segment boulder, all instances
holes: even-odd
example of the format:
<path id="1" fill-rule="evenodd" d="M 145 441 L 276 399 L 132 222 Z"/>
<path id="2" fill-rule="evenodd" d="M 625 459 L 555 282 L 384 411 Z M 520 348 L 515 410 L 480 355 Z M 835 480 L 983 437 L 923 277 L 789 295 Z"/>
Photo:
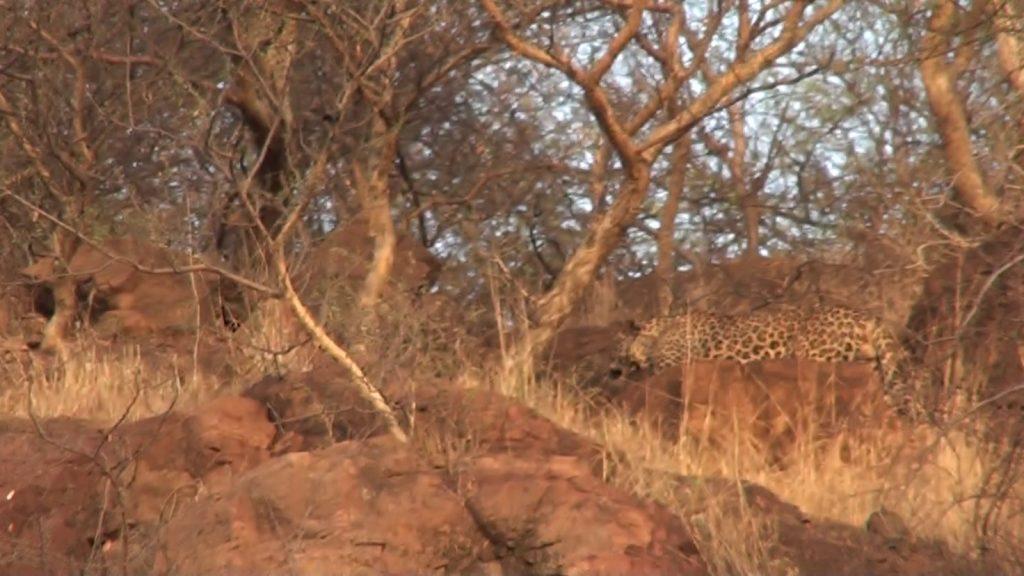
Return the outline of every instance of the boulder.
<path id="1" fill-rule="evenodd" d="M 460 480 L 468 497 L 467 505 L 494 545 L 498 558 L 505 562 L 512 559 L 529 574 L 649 574 L 702 575 L 707 573 L 694 542 L 678 517 L 659 505 L 641 500 L 596 478 L 585 461 L 573 456 L 525 457 L 510 453 L 486 455 L 475 459 Z"/>
<path id="2" fill-rule="evenodd" d="M 395 395 L 395 399 L 407 412 L 415 414 L 416 434 L 453 439 L 465 439 L 471 442 L 473 453 L 478 455 L 511 453 L 520 456 L 574 456 L 587 463 L 599 474 L 605 450 L 598 444 L 578 434 L 559 426 L 527 406 L 501 394 L 483 389 L 465 389 L 436 386 L 420 388 Z"/>
<path id="3" fill-rule="evenodd" d="M 105 429 L 81 420 L 53 419 L 36 423 L 13 419 L 0 423 L 0 468 L 0 523 L 7 537 L 0 540 L 0 572 L 35 572 L 52 569 L 56 573 L 78 572 L 86 566 L 110 563 L 139 570 L 152 560 L 149 535 L 181 505 L 204 490 L 217 488 L 230 481 L 231 477 L 267 459 L 274 430 L 261 404 L 245 398 L 223 397 L 191 414 L 169 413 Z"/>
<path id="4" fill-rule="evenodd" d="M 322 450 L 286 454 L 246 473 L 226 490 L 205 495 L 170 521 L 163 531 L 154 574 L 273 573 L 305 574 L 464 573 L 479 566 L 479 559 L 486 556 L 489 545 L 459 497 L 447 487 L 442 475 L 419 460 L 407 447 L 385 437 L 370 440 L 343 442 Z"/>
<path id="5" fill-rule="evenodd" d="M 59 418 L 37 423 L 19 419 L 0 420 L 0 511 L 0 528 L 4 529 L 0 543 L 0 573 L 33 573 L 44 569 L 59 573 L 70 573 L 83 564 L 95 549 L 96 537 L 110 531 L 110 523 L 100 523 L 103 512 L 112 505 L 111 491 L 104 491 L 103 471 L 89 458 L 103 443 L 103 431 L 85 420 Z"/>
<path id="6" fill-rule="evenodd" d="M 278 450 L 290 451 L 320 448 L 345 440 L 364 439 L 388 433 L 387 423 L 361 395 L 356 386 L 340 367 L 327 362 L 309 371 L 266 376 L 248 387 L 242 395 L 262 403 L 279 428 Z"/>

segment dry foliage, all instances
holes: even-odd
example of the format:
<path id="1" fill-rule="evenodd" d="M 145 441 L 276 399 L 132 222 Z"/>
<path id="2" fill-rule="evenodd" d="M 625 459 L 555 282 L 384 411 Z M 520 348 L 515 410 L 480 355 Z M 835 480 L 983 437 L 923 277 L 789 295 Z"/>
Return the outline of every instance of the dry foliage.
<path id="1" fill-rule="evenodd" d="M 780 533 L 754 509 L 708 491 L 697 514 L 677 498 L 678 474 L 761 483 L 812 515 L 857 524 L 882 506 L 900 513 L 919 537 L 934 537 L 1012 573 L 1024 567 L 1019 409 L 1024 335 L 1024 87 L 1019 50 L 1024 8 L 1019 0 L 900 2 L 554 0 L 423 0 L 218 2 L 130 0 L 77 3 L 0 2 L 0 411 L 7 415 L 70 416 L 114 424 L 197 404 L 268 374 L 306 370 L 333 358 L 401 438 L 409 427 L 382 391 L 400 382 L 438 381 L 502 391 L 605 446 L 607 480 L 675 507 L 690 522 L 715 573 L 788 573 L 773 553 Z M 539 376 L 537 353 L 567 326 L 579 329 L 689 307 L 742 311 L 781 301 L 801 305 L 821 299 L 851 304 L 899 324 L 918 364 L 937 376 L 935 389 L 964 402 L 943 425 L 875 427 L 876 434 L 834 434 L 820 412 L 808 409 L 788 432 L 784 459 L 773 444 L 780 419 L 750 416 L 760 399 L 734 382 L 723 383 L 732 417 L 683 419 L 670 443 L 659 425 L 605 406 L 566 375 Z M 452 464 L 475 449 L 472 437 L 416 438 L 413 444 Z M 581 379 L 600 382 L 582 361 Z"/>

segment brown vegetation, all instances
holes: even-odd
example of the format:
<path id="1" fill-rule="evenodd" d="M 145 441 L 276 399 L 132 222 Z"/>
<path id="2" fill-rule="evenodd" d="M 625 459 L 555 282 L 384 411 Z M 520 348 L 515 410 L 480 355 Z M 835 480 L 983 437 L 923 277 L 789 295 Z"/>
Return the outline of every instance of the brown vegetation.
<path id="1" fill-rule="evenodd" d="M 1024 567 L 1021 432 L 1024 325 L 1024 105 L 1020 0 L 905 2 L 667 2 L 656 0 L 440 0 L 210 2 L 0 2 L 0 527 L 0 571 L 24 573 L 435 571 L 486 573 L 858 574 L 1017 573 Z M 698 363 L 638 383 L 608 382 L 607 369 L 625 322 L 686 309 L 739 313 L 780 305 L 842 304 L 883 318 L 899 330 L 941 411 L 910 426 L 884 409 L 870 367 L 806 362 Z"/>
<path id="2" fill-rule="evenodd" d="M 897 424 L 896 416 L 888 407 L 876 372 L 870 364 L 858 363 L 827 364 L 803 360 L 770 360 L 744 365 L 730 361 L 696 361 L 682 369 L 670 369 L 642 381 L 630 383 L 614 395 L 613 401 L 622 403 L 629 412 L 641 415 L 656 424 L 670 440 L 714 445 L 721 449 L 739 442 L 751 442 L 753 449 L 761 450 L 771 459 L 782 462 L 793 453 L 795 443 L 802 442 L 810 449 L 823 440 L 850 434 L 885 434 L 887 428 Z"/>
<path id="3" fill-rule="evenodd" d="M 211 273 L 203 274 L 185 271 L 192 265 L 187 256 L 133 237 L 109 238 L 98 245 L 78 244 L 71 252 L 42 257 L 21 270 L 21 274 L 37 284 L 43 292 L 39 297 L 53 308 L 39 311 L 50 316 L 41 343 L 42 349 L 54 349 L 69 338 L 68 330 L 79 316 L 102 338 L 160 333 L 190 332 L 221 319 L 222 303 L 217 276 Z"/>

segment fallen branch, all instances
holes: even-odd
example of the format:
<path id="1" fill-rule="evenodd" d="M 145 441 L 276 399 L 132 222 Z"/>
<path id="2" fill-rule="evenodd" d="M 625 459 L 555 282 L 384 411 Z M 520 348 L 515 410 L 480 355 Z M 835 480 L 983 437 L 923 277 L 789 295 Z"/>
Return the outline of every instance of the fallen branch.
<path id="1" fill-rule="evenodd" d="M 392 409 L 379 389 L 371 383 L 359 366 L 344 349 L 334 341 L 314 318 L 293 287 L 281 243 L 278 243 L 273 257 L 275 268 L 284 291 L 284 297 L 303 326 L 321 348 L 344 368 L 348 371 L 358 388 L 359 392 L 385 420 L 391 434 L 401 442 L 408 442 L 408 437 L 399 424 Z"/>

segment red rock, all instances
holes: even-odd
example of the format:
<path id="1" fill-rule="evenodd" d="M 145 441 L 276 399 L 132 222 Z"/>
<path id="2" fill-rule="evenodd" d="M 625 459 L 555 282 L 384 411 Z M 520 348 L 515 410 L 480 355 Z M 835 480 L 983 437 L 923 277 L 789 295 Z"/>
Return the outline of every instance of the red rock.
<path id="1" fill-rule="evenodd" d="M 828 520 L 808 517 L 798 507 L 783 501 L 766 488 L 752 483 L 720 478 L 677 477 L 676 507 L 685 518 L 714 515 L 734 537 L 737 531 L 729 525 L 749 526 L 752 517 L 760 525 L 771 526 L 772 536 L 761 541 L 769 558 L 792 573 L 811 575 L 826 574 L 840 576 L 882 575 L 901 576 L 924 576 L 932 574 L 979 574 L 1000 573 L 995 567 L 954 554 L 943 544 L 928 540 L 915 540 L 907 533 L 894 538 L 892 533 L 880 533 L 875 525 L 880 521 L 876 516 L 868 529 Z M 889 514 L 887 530 L 902 520 Z M 712 532 L 701 536 L 712 540 L 716 535 Z"/>
<path id="2" fill-rule="evenodd" d="M 88 457 L 100 444 L 102 435 L 97 428 L 84 421 L 67 419 L 56 419 L 40 423 L 39 431 L 30 421 L 12 419 L 0 422 L 0 507 L 0 573 L 37 573 L 44 566 L 56 573 L 71 573 L 91 551 L 89 538 L 99 531 L 105 531 L 98 521 L 103 508 L 102 491 L 103 481 L 101 470 Z"/>
<path id="3" fill-rule="evenodd" d="M 528 573 L 591 574 L 707 574 L 694 543 L 679 518 L 662 507 L 642 500 L 604 483 L 593 476 L 588 464 L 575 457 L 558 456 L 545 458 L 493 454 L 475 459 L 460 482 L 466 486 L 467 504 L 496 547 L 499 557 L 510 557 L 528 568 Z"/>
<path id="4" fill-rule="evenodd" d="M 888 406 L 873 366 L 867 363 L 831 363 L 787 359 L 752 362 L 745 365 L 731 361 L 694 361 L 684 373 L 678 368 L 665 370 L 644 380 L 627 385 L 615 400 L 631 412 L 643 415 L 652 421 L 660 423 L 663 434 L 670 440 L 677 440 L 681 421 L 686 423 L 685 433 L 692 438 L 707 438 L 713 445 L 732 446 L 738 431 L 742 439 L 751 438 L 768 448 L 771 460 L 782 463 L 798 439 L 805 441 L 833 436 L 839 432 L 874 433 L 896 426 L 895 414 Z"/>
<path id="5" fill-rule="evenodd" d="M 155 574 L 254 573 L 330 574 L 347 573 L 422 573 L 442 571 L 461 573 L 475 566 L 488 545 L 458 496 L 448 489 L 440 473 L 424 465 L 410 450 L 390 438 L 385 437 L 359 442 L 345 442 L 319 451 L 287 454 L 245 473 L 226 491 L 208 494 L 173 518 L 163 531 Z"/>
<path id="6" fill-rule="evenodd" d="M 477 453 L 513 453 L 520 456 L 533 455 L 566 455 L 577 456 L 597 468 L 605 451 L 598 444 L 580 435 L 561 427 L 524 405 L 498 393 L 480 389 L 468 389 L 425 387 L 416 390 L 414 394 L 399 395 L 396 399 L 409 411 L 415 410 L 415 422 L 419 434 L 428 434 L 454 438 L 471 438 Z"/>
<path id="7" fill-rule="evenodd" d="M 337 442 L 354 439 L 363 439 L 388 433 L 387 423 L 361 395 L 356 386 L 341 368 L 331 362 L 309 371 L 264 377 L 243 391 L 243 396 L 257 400 L 271 416 L 281 431 L 298 437 L 302 441 L 292 442 L 288 450 L 307 450 L 329 446 Z M 276 445 L 280 448 L 286 434 L 282 434 Z"/>
<path id="8" fill-rule="evenodd" d="M 0 424 L 0 524 L 6 538 L 0 538 L 0 573 L 35 572 L 49 566 L 57 573 L 75 572 L 91 562 L 94 566 L 108 561 L 126 526 L 130 529 L 130 550 L 119 550 L 133 570 L 147 566 L 146 550 L 136 546 L 183 501 L 195 497 L 201 486 L 214 487 L 270 457 L 268 450 L 274 429 L 260 404 L 247 398 L 227 397 L 216 400 L 191 415 L 172 413 L 125 424 L 106 432 L 83 421 L 57 419 L 41 422 L 42 436 L 31 422 L 13 419 Z"/>

